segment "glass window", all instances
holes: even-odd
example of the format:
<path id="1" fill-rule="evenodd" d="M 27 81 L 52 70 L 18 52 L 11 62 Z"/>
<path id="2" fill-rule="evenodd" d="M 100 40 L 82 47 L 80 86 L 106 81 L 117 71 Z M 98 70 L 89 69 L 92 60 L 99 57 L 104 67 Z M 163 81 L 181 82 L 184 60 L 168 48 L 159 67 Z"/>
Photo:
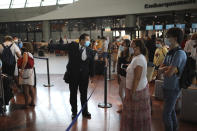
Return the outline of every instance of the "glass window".
<path id="1" fill-rule="evenodd" d="M 27 7 L 36 7 L 40 6 L 41 0 L 27 0 L 26 8 Z"/>
<path id="2" fill-rule="evenodd" d="M 12 8 L 24 8 L 26 0 L 13 0 L 12 3 L 11 9 Z"/>
<path id="3" fill-rule="evenodd" d="M 56 4 L 57 0 L 46 0 L 42 1 L 42 6 L 57 5 Z"/>
<path id="4" fill-rule="evenodd" d="M 58 4 L 68 4 L 73 3 L 73 0 L 59 0 Z M 75 1 L 76 1 L 77 0 L 75 0 Z"/>
<path id="5" fill-rule="evenodd" d="M 9 8 L 10 2 L 12 0 L 0 0 L 0 9 L 4 9 Z"/>

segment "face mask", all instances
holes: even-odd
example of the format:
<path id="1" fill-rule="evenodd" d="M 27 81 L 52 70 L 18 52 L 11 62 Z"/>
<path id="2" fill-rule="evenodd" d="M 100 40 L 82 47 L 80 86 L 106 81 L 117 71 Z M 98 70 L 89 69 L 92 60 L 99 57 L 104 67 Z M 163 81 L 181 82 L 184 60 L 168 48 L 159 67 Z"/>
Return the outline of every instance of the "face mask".
<path id="1" fill-rule="evenodd" d="M 23 46 L 23 44 L 21 43 L 19 43 L 19 48 L 22 48 Z"/>
<path id="2" fill-rule="evenodd" d="M 86 41 L 85 44 L 86 47 L 89 47 L 90 43 L 90 41 Z"/>
<path id="3" fill-rule="evenodd" d="M 161 48 L 161 45 L 160 44 L 156 44 L 157 49 L 158 48 Z"/>
<path id="4" fill-rule="evenodd" d="M 165 38 L 164 41 L 166 45 L 170 46 L 171 44 L 168 38 Z"/>
<path id="5" fill-rule="evenodd" d="M 16 40 L 14 40 L 15 43 L 19 43 L 18 42 L 17 38 Z"/>
<path id="6" fill-rule="evenodd" d="M 117 38 L 117 42 L 120 42 L 122 40 L 118 39 Z"/>
<path id="7" fill-rule="evenodd" d="M 129 47 L 129 50 L 130 54 L 134 54 L 134 51 L 132 47 Z"/>
<path id="8" fill-rule="evenodd" d="M 124 51 L 124 46 L 120 45 L 119 49 L 121 50 L 119 51 Z"/>

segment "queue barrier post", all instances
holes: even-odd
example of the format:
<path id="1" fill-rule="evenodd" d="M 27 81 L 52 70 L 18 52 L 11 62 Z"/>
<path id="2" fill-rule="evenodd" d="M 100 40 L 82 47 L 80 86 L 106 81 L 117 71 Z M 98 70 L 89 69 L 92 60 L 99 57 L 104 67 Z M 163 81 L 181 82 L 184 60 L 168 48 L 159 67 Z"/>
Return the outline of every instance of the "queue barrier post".
<path id="1" fill-rule="evenodd" d="M 108 75 L 109 75 L 107 80 L 115 80 L 115 79 L 111 77 L 111 53 L 108 53 L 108 59 L 109 67 L 109 71 Z"/>
<path id="2" fill-rule="evenodd" d="M 107 102 L 107 66 L 105 66 L 104 71 L 104 103 L 99 103 L 98 106 L 100 108 L 111 108 L 112 106 L 112 104 L 108 103 Z"/>
<path id="3" fill-rule="evenodd" d="M 49 59 L 47 58 L 38 57 L 34 57 L 34 58 L 41 59 L 45 59 L 47 64 L 47 76 L 48 84 L 45 84 L 42 86 L 46 87 L 50 87 L 55 86 L 50 84 L 50 80 L 49 67 Z"/>

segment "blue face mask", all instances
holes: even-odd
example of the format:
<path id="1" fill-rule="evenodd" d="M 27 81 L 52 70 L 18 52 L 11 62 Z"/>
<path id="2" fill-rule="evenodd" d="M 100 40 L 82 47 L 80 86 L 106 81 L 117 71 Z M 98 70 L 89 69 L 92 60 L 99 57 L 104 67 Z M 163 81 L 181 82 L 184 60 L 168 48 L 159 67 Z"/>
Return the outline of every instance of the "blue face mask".
<path id="1" fill-rule="evenodd" d="M 158 48 L 161 48 L 161 45 L 160 44 L 156 44 L 157 49 Z"/>
<path id="2" fill-rule="evenodd" d="M 124 46 L 120 45 L 119 49 L 121 50 L 119 51 L 124 51 Z"/>
<path id="3" fill-rule="evenodd" d="M 90 41 L 86 41 L 85 44 L 86 47 L 89 47 L 90 43 Z"/>
<path id="4" fill-rule="evenodd" d="M 18 45 L 20 49 L 23 47 L 23 43 L 21 41 Z"/>
<path id="5" fill-rule="evenodd" d="M 134 54 L 134 51 L 132 47 L 129 47 L 129 50 L 130 54 Z"/>
<path id="6" fill-rule="evenodd" d="M 165 38 L 164 41 L 166 45 L 170 46 L 171 44 L 168 38 Z"/>

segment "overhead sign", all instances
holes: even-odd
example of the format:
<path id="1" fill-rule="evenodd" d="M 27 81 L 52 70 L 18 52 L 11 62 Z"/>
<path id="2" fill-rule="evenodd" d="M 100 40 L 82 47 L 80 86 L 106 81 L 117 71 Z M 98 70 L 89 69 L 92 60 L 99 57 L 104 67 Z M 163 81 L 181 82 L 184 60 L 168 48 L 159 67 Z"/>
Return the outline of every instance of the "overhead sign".
<path id="1" fill-rule="evenodd" d="M 146 28 L 146 30 L 153 30 L 153 25 L 147 25 Z"/>
<path id="2" fill-rule="evenodd" d="M 181 1 L 176 1 L 170 2 L 160 3 L 146 4 L 144 6 L 145 9 L 152 8 L 166 7 L 167 8 L 171 6 L 184 5 L 188 4 L 192 4 L 196 3 L 196 0 L 179 0 Z"/>
<path id="3" fill-rule="evenodd" d="M 197 29 L 197 23 L 193 23 L 192 26 L 193 29 Z"/>

